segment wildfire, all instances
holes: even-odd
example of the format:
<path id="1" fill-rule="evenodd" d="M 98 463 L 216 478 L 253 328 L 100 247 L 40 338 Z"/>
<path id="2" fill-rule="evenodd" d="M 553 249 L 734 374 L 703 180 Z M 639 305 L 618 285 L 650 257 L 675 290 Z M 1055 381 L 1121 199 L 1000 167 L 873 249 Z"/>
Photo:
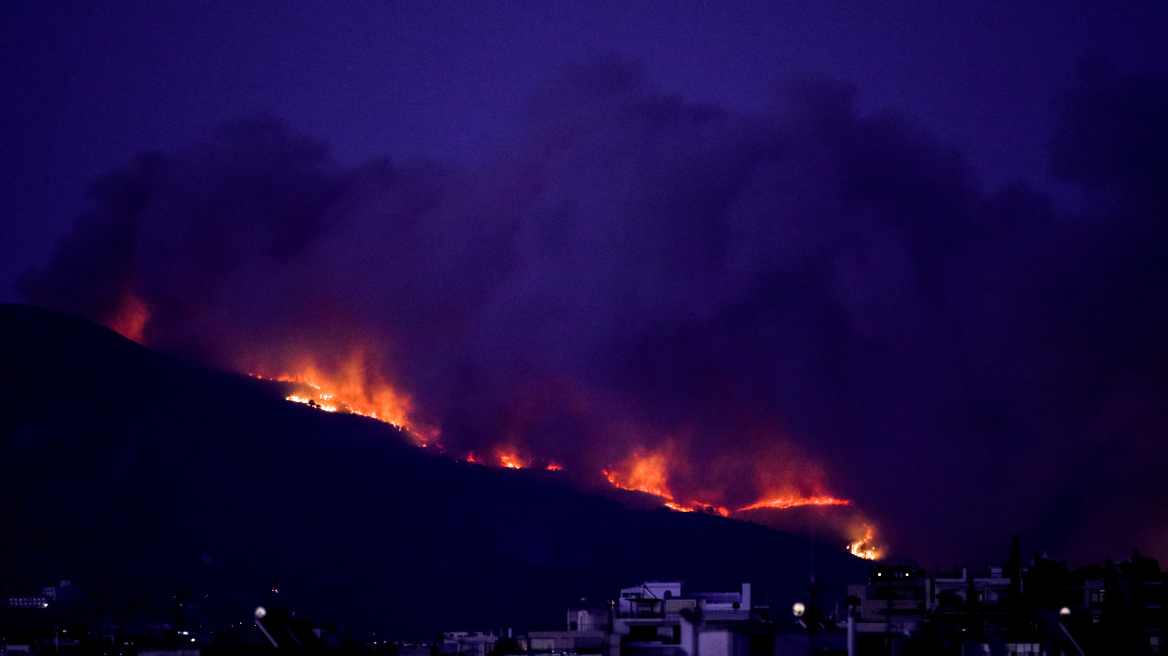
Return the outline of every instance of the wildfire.
<path id="1" fill-rule="evenodd" d="M 499 452 L 497 454 L 499 461 L 501 467 L 516 469 L 524 468 L 524 463 L 520 460 L 516 454 Z"/>
<path id="2" fill-rule="evenodd" d="M 716 507 L 694 502 L 688 505 L 685 505 L 671 501 L 668 501 L 663 504 L 666 507 L 679 512 L 702 512 L 712 514 L 716 514 L 723 517 L 728 517 L 730 513 L 728 509 L 721 507 Z"/>
<path id="3" fill-rule="evenodd" d="M 408 420 L 412 407 L 410 398 L 398 392 L 378 374 L 367 369 L 363 352 L 356 351 L 339 366 L 326 371 L 310 360 L 297 369 L 299 373 L 268 376 L 253 373 L 248 375 L 294 384 L 295 388 L 285 399 L 332 412 L 342 412 L 374 418 L 405 430 L 423 447 L 438 437 L 438 431 L 429 427 L 412 424 Z"/>
<path id="4" fill-rule="evenodd" d="M 673 497 L 666 486 L 667 468 L 667 462 L 665 456 L 660 453 L 645 453 L 638 451 L 627 459 L 625 464 L 629 471 L 626 475 L 618 471 L 605 470 L 601 472 L 613 486 L 622 489 L 643 492 L 672 501 Z"/>
<path id="5" fill-rule="evenodd" d="M 319 359 L 311 355 L 269 360 L 266 364 L 254 366 L 254 370 L 279 373 L 275 375 L 248 374 L 255 377 L 292 384 L 285 399 L 327 412 L 357 414 L 388 423 L 406 432 L 419 446 L 428 447 L 432 441 L 439 451 L 443 446 L 435 442 L 439 435 L 437 429 L 409 421 L 414 406 L 410 397 L 396 390 L 380 372 L 376 349 L 356 347 L 342 360 Z M 689 481 L 687 459 L 675 457 L 677 443 L 662 435 L 664 447 L 653 450 L 638 448 L 622 462 L 600 472 L 614 488 L 653 495 L 665 507 L 678 512 L 700 512 L 728 517 L 732 513 L 727 508 L 693 500 L 678 499 L 669 485 L 670 470 Z M 142 343 L 151 312 L 148 306 L 134 294 L 126 294 L 106 325 L 127 338 Z M 737 513 L 763 509 L 786 509 L 805 506 L 852 506 L 851 501 L 830 496 L 802 496 L 788 494 L 763 499 L 732 512 Z M 563 465 L 534 457 L 525 461 L 511 445 L 522 443 L 520 438 L 503 437 L 499 443 L 510 445 L 494 451 L 494 463 L 501 468 L 520 469 L 544 463 L 547 471 L 562 471 Z M 852 555 L 875 561 L 882 553 L 876 548 L 873 526 L 853 519 L 847 522 L 851 527 L 862 526 L 865 535 L 845 547 Z M 690 488 L 684 495 L 726 501 L 716 488 Z M 761 489 L 783 489 L 789 477 L 781 473 L 771 479 L 758 481 Z M 472 450 L 465 459 L 469 463 L 483 463 Z"/>
<path id="6" fill-rule="evenodd" d="M 870 560 L 875 560 L 879 558 L 880 552 L 876 550 L 873 543 L 874 537 L 874 528 L 870 525 L 865 525 L 865 534 L 863 538 L 846 546 L 849 552 L 858 557 Z"/>
<path id="7" fill-rule="evenodd" d="M 339 409 L 334 405 L 328 405 L 324 403 L 317 403 L 315 399 L 310 397 L 294 394 L 286 397 L 286 400 L 306 404 L 310 406 L 317 407 L 324 411 L 335 412 Z M 331 395 L 319 395 L 322 401 L 327 399 Z"/>
<path id="8" fill-rule="evenodd" d="M 795 497 L 777 498 L 769 500 L 763 500 L 756 503 L 739 509 L 739 512 L 765 508 L 785 509 L 795 507 L 813 505 L 851 505 L 851 501 L 827 496 L 819 496 L 817 497 Z"/>
<path id="9" fill-rule="evenodd" d="M 676 500 L 667 485 L 668 460 L 665 454 L 660 452 L 646 452 L 638 450 L 626 460 L 623 467 L 628 473 L 617 470 L 605 470 L 601 472 L 613 486 L 619 489 L 642 492 L 661 498 L 665 507 L 681 512 L 710 512 L 725 517 L 730 515 L 727 509 L 696 501 L 683 502 Z"/>

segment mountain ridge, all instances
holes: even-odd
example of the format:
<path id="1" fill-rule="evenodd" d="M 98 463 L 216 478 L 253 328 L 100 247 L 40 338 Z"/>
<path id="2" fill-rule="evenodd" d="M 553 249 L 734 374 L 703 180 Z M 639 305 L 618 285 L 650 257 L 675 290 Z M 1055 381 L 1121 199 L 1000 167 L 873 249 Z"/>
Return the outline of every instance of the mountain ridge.
<path id="1" fill-rule="evenodd" d="M 36 588 L 60 577 L 86 585 L 93 611 L 151 617 L 166 612 L 179 623 L 239 621 L 259 602 L 292 607 L 311 617 L 389 636 L 422 637 L 444 629 L 499 627 L 558 629 L 567 606 L 613 598 L 622 587 L 653 579 L 682 579 L 695 588 L 732 589 L 745 580 L 777 605 L 805 598 L 812 552 L 824 601 L 841 598 L 845 583 L 861 581 L 870 565 L 843 552 L 747 522 L 697 513 L 630 509 L 613 500 L 582 492 L 567 473 L 489 468 L 455 460 L 409 444 L 395 427 L 363 417 L 328 413 L 285 401 L 282 384 L 199 367 L 147 349 L 95 324 L 28 306 L 0 305 L 0 455 L 7 465 L 0 486 L 5 502 L 1 584 L 12 589 Z M 189 600 L 179 611 L 165 604 L 181 596 Z"/>

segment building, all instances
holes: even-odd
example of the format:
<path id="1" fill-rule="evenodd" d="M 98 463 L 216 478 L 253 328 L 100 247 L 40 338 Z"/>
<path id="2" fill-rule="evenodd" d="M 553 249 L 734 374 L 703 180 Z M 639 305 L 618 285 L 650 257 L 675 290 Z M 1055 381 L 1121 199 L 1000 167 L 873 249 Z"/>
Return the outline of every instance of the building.
<path id="1" fill-rule="evenodd" d="M 568 610 L 565 631 L 530 631 L 527 636 L 527 646 L 531 653 L 584 654 L 601 654 L 605 656 L 725 656 L 773 656 L 775 652 L 774 627 L 768 616 L 769 608 L 752 605 L 751 584 L 745 582 L 739 590 L 723 592 L 691 592 L 684 590 L 681 581 L 649 581 L 620 590 L 619 597 L 605 608 L 587 608 Z"/>
<path id="2" fill-rule="evenodd" d="M 1064 562 L 1036 556 L 1025 568 L 1019 562 L 1016 543 L 1007 566 L 992 565 L 976 574 L 967 567 L 930 576 L 917 567 L 874 567 L 866 584 L 849 586 L 849 612 L 854 631 L 856 654 L 891 655 L 917 653 L 940 654 L 992 653 L 1013 656 L 1068 656 L 1074 654 L 1105 654 L 1150 655 L 1168 653 L 1168 573 L 1161 572 L 1157 561 L 1134 554 L 1130 561 L 1068 569 Z"/>
<path id="3" fill-rule="evenodd" d="M 620 655 L 628 656 L 693 656 L 695 646 L 699 652 L 707 645 L 710 656 L 718 654 L 745 654 L 749 651 L 734 645 L 735 640 L 748 640 L 748 628 L 752 607 L 750 583 L 743 583 L 739 592 L 696 592 L 683 594 L 681 581 L 666 582 L 646 582 L 634 587 L 622 589 L 612 621 L 612 634 L 620 639 Z"/>
<path id="4" fill-rule="evenodd" d="M 442 643 L 438 647 L 438 654 L 453 656 L 488 656 L 494 652 L 500 638 L 493 632 L 475 632 L 456 631 L 443 633 Z"/>
<path id="5" fill-rule="evenodd" d="M 848 593 L 855 610 L 853 614 L 855 632 L 859 634 L 904 635 L 920 629 L 928 611 L 933 588 L 924 571 L 914 567 L 873 567 L 867 584 L 849 586 Z"/>

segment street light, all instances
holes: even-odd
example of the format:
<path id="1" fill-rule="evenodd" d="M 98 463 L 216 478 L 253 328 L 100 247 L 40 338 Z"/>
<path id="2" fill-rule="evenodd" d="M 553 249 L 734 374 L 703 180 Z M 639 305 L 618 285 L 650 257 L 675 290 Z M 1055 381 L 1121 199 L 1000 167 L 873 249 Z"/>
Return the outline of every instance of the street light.
<path id="1" fill-rule="evenodd" d="M 1071 634 L 1067 628 L 1063 623 L 1062 618 L 1069 617 L 1071 614 L 1071 608 L 1063 606 L 1059 611 L 1059 615 L 1058 624 L 1061 629 L 1081 656 L 1085 656 L 1085 653 L 1081 647 Z"/>

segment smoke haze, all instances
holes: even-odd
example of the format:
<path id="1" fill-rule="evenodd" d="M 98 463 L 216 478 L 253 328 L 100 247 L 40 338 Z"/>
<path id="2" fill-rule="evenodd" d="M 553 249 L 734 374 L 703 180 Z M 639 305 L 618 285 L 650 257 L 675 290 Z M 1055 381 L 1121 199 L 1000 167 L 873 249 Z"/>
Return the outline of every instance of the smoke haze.
<path id="1" fill-rule="evenodd" d="M 1059 94 L 1051 143 L 1052 170 L 1082 191 L 1082 211 L 1061 216 L 1044 192 L 1021 185 L 986 191 L 957 153 L 897 115 L 860 115 L 845 84 L 803 83 L 781 87 L 765 115 L 748 116 L 661 93 L 632 64 L 601 57 L 565 71 L 529 101 L 523 140 L 474 169 L 430 161 L 371 161 L 354 169 L 333 164 L 325 145 L 269 117 L 242 119 L 188 150 L 144 155 L 95 184 L 93 208 L 60 243 L 47 267 L 25 274 L 19 288 L 29 302 L 111 324 L 133 296 L 149 311 L 141 337 L 148 346 L 213 365 L 271 375 L 312 366 L 333 372 L 351 366 L 409 396 L 411 423 L 437 428 L 449 453 L 486 452 L 500 447 L 583 471 L 600 471 L 639 453 L 664 455 L 673 494 L 738 509 L 770 493 L 845 497 L 880 526 L 895 554 L 931 563 L 1003 558 L 1011 533 L 1021 533 L 1025 545 L 1084 560 L 1124 556 L 1132 545 L 1167 560 L 1168 426 L 1168 83 L 1085 66 L 1078 86 Z"/>

